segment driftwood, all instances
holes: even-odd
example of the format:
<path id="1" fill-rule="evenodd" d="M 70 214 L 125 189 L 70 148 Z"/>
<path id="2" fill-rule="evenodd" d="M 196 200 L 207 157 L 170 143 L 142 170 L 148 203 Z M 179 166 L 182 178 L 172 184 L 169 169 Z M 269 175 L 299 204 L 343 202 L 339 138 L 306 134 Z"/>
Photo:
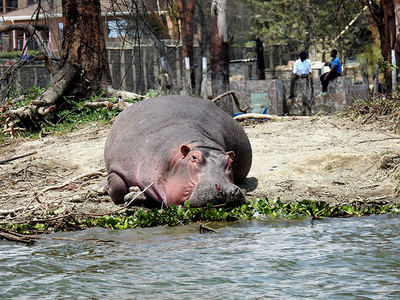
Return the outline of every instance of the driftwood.
<path id="1" fill-rule="evenodd" d="M 30 217 L 24 218 L 19 218 L 19 220 L 14 220 L 12 224 L 21 224 L 31 222 L 35 223 L 37 222 L 41 223 L 46 222 L 51 223 L 54 228 L 57 227 L 58 226 L 53 224 L 59 224 L 65 220 L 68 220 L 72 218 L 81 218 L 100 217 L 110 215 L 125 209 L 133 202 L 134 202 L 136 198 L 146 191 L 152 184 L 151 184 L 135 196 L 130 202 L 119 208 L 105 213 L 69 213 L 49 218 L 50 217 L 44 218 L 34 218 Z M 14 233 L 10 233 L 7 235 L 8 231 L 4 236 L 0 235 L 0 237 L 6 238 L 13 241 L 20 242 L 33 243 L 29 240 L 20 240 L 18 237 L 19 234 Z M 104 242 L 113 242 L 109 241 L 93 239 L 97 242 L 99 241 Z M 0 225 L 6 225 L 10 221 L 0 223 Z M 0 233 L 4 231 L 0 229 Z M 91 239 L 83 239 L 86 240 L 93 240 Z M 37 209 L 38 207 L 34 208 Z M 14 236 L 17 235 L 17 237 Z"/>
<path id="2" fill-rule="evenodd" d="M 279 120 L 282 118 L 276 115 L 265 114 L 251 113 L 245 113 L 247 114 L 243 114 L 235 116 L 234 119 L 238 120 L 253 119 L 260 119 L 275 120 Z"/>
<path id="3" fill-rule="evenodd" d="M 113 109 L 115 104 L 109 101 L 100 101 L 98 102 L 86 102 L 85 101 L 84 106 L 91 108 L 101 108 L 105 107 L 109 109 Z"/>
<path id="4" fill-rule="evenodd" d="M 218 96 L 211 100 L 211 101 L 215 103 L 216 102 L 226 96 L 231 95 L 237 108 L 240 112 L 247 113 L 245 112 L 251 108 L 250 106 L 245 108 L 241 108 L 239 101 L 237 97 L 237 96 L 234 91 L 228 91 Z"/>
<path id="5" fill-rule="evenodd" d="M 3 131 L 1 131 L 5 134 L 8 133 L 13 139 L 16 135 L 16 132 L 21 131 L 26 131 L 26 129 L 24 128 L 19 127 L 15 127 L 15 122 L 11 122 L 7 123 L 7 121 L 4 125 Z"/>
<path id="6" fill-rule="evenodd" d="M 129 99 L 136 99 L 138 98 L 142 99 L 146 98 L 145 96 L 138 94 L 130 92 L 120 90 L 116 90 L 111 87 L 109 87 L 108 86 L 106 95 L 109 97 L 119 97 L 124 99 L 128 98 Z"/>
<path id="7" fill-rule="evenodd" d="M 123 110 L 132 105 L 132 103 L 129 103 L 121 99 L 119 99 L 117 103 L 118 104 L 115 104 L 109 101 L 103 101 L 89 102 L 85 102 L 84 105 L 90 108 L 100 108 L 105 107 L 109 109 L 117 109 Z"/>
<path id="8" fill-rule="evenodd" d="M 12 232 L 5 230 L 0 230 L 0 237 L 9 241 L 18 242 L 30 245 L 32 245 L 34 242 L 35 237 L 34 239 L 32 236 L 26 236 L 13 232 Z"/>
<path id="9" fill-rule="evenodd" d="M 72 238 L 54 237 L 49 238 L 52 240 L 56 240 L 73 241 L 94 241 L 95 243 L 95 244 L 99 242 L 109 243 L 116 242 L 113 240 L 108 240 L 92 238 L 81 238 L 83 239 Z"/>
<path id="10" fill-rule="evenodd" d="M 0 215 L 6 215 L 13 214 L 20 211 L 25 209 L 25 207 L 18 207 L 18 208 L 11 210 L 0 210 Z"/>
<path id="11" fill-rule="evenodd" d="M 74 238 L 54 237 L 46 238 L 48 237 L 42 238 L 37 236 L 29 235 L 25 235 L 10 231 L 2 229 L 0 229 L 0 237 L 9 241 L 23 243 L 29 245 L 30 245 L 34 244 L 35 240 L 39 240 L 43 239 L 48 240 L 53 240 L 74 241 L 94 241 L 94 243 L 102 242 L 105 243 L 109 243 L 116 242 L 113 240 L 108 240 L 93 238 L 84 238 L 80 239 Z"/>
<path id="12" fill-rule="evenodd" d="M 0 164 L 4 164 L 9 162 L 12 161 L 22 158 L 33 155 L 37 153 L 37 151 L 32 152 L 21 155 L 17 156 L 2 160 L 0 160 Z"/>
<path id="13" fill-rule="evenodd" d="M 400 139 L 400 137 L 387 137 L 389 138 L 378 139 L 366 140 L 358 142 L 359 144 L 363 143 L 378 142 L 387 140 L 391 140 Z"/>
<path id="14" fill-rule="evenodd" d="M 208 223 L 204 224 L 200 224 L 199 231 L 200 233 L 211 232 L 218 233 L 218 231 L 214 229 L 207 226 L 205 225 L 210 223 Z"/>
<path id="15" fill-rule="evenodd" d="M 79 179 L 85 178 L 86 177 L 101 176 L 105 176 L 105 174 L 101 172 L 92 172 L 88 173 L 78 176 L 59 185 L 51 186 L 44 189 L 39 192 L 41 194 L 51 190 L 58 189 L 62 188 Z"/>

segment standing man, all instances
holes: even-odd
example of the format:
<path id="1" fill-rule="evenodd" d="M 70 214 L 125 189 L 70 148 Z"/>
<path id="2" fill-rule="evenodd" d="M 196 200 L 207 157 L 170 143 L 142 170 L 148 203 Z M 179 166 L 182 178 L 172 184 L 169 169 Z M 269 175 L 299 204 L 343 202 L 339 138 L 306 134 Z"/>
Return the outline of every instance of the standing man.
<path id="1" fill-rule="evenodd" d="M 295 61 L 293 69 L 293 73 L 291 77 L 290 86 L 290 92 L 289 99 L 293 99 L 294 97 L 294 88 L 295 82 L 297 79 L 304 78 L 308 80 L 310 84 L 311 88 L 311 93 L 313 96 L 313 86 L 311 73 L 312 73 L 310 60 L 307 59 L 307 53 L 303 51 L 301 51 L 298 55 L 299 59 Z"/>
<path id="2" fill-rule="evenodd" d="M 341 67 L 341 63 L 338 57 L 337 56 L 337 50 L 333 49 L 330 54 L 331 58 L 332 57 L 331 61 L 329 65 L 330 69 L 330 71 L 325 73 L 320 76 L 320 79 L 322 87 L 322 91 L 321 95 L 325 95 L 327 94 L 328 86 L 329 81 L 330 81 L 336 78 L 341 75 L 342 72 Z"/>

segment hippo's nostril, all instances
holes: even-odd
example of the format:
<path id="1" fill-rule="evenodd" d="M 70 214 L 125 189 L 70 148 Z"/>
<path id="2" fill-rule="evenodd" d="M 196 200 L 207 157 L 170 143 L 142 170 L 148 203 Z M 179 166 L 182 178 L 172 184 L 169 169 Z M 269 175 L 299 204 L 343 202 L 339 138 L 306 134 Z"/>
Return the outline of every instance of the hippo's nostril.
<path id="1" fill-rule="evenodd" d="M 232 189 L 230 191 L 227 196 L 226 202 L 231 202 L 240 203 L 244 202 L 245 199 L 243 193 L 240 188 L 236 186 Z"/>
<path id="2" fill-rule="evenodd" d="M 240 188 L 235 188 L 234 193 L 235 196 L 242 194 L 242 190 L 241 192 Z"/>

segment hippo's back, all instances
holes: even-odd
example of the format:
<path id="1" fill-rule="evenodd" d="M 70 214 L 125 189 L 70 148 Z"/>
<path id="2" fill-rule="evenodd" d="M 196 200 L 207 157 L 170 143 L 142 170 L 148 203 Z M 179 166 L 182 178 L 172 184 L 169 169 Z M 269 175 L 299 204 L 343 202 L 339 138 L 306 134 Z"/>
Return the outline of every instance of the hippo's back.
<path id="1" fill-rule="evenodd" d="M 247 174 L 251 165 L 251 149 L 249 141 L 242 127 L 230 116 L 224 112 L 209 100 L 183 96 L 163 96 L 144 100 L 134 104 L 119 114 L 114 123 L 108 136 L 105 148 L 105 159 L 107 170 L 113 169 L 121 172 L 126 169 L 134 169 L 138 172 L 137 167 L 157 168 L 164 155 L 174 148 L 182 144 L 195 141 L 200 143 L 204 142 L 209 146 L 235 152 L 234 172 L 236 181 L 242 180 Z"/>

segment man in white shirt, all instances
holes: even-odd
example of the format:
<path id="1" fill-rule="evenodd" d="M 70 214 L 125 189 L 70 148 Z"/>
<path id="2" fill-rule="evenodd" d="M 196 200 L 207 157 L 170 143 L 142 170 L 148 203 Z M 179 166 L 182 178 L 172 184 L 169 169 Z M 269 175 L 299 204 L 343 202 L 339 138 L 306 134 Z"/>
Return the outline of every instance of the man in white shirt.
<path id="1" fill-rule="evenodd" d="M 293 99 L 294 97 L 294 89 L 295 81 L 298 79 L 303 78 L 307 79 L 310 84 L 311 88 L 311 92 L 313 96 L 313 86 L 311 72 L 312 74 L 311 63 L 309 59 L 307 59 L 307 53 L 303 51 L 301 51 L 298 56 L 300 58 L 295 61 L 293 69 L 293 73 L 291 77 L 290 86 L 290 92 L 289 99 Z"/>

